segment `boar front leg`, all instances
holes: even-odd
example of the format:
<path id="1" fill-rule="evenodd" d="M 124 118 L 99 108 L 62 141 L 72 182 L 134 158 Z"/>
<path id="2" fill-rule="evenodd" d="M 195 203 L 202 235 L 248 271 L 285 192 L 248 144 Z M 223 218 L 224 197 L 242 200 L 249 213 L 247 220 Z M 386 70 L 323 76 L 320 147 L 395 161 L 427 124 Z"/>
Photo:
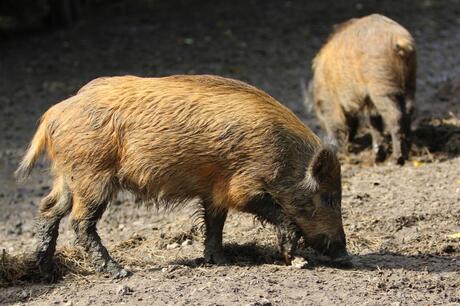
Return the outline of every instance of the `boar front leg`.
<path id="1" fill-rule="evenodd" d="M 274 225 L 276 229 L 276 233 L 278 241 L 278 247 L 286 264 L 289 265 L 294 257 L 294 252 L 296 251 L 298 242 L 301 236 L 301 232 L 293 222 L 286 216 L 281 207 L 281 206 L 276 203 L 271 196 L 266 195 L 260 198 L 254 199 L 247 204 L 245 211 L 255 215 L 255 216 L 263 221 L 266 221 Z"/>
<path id="2" fill-rule="evenodd" d="M 286 265 L 290 265 L 298 246 L 298 241 L 300 240 L 301 234 L 299 231 L 293 229 L 292 223 L 288 222 L 285 225 L 283 221 L 282 224 L 278 225 L 276 228 L 277 237 L 278 241 L 278 246 L 279 250 L 282 255 Z"/>
<path id="3" fill-rule="evenodd" d="M 223 230 L 224 225 L 227 215 L 227 210 L 214 210 L 205 204 L 204 220 L 205 222 L 205 247 L 204 254 L 205 262 L 210 263 L 219 264 L 219 265 L 227 263 L 227 259 L 223 251 L 223 246 L 222 242 Z"/>

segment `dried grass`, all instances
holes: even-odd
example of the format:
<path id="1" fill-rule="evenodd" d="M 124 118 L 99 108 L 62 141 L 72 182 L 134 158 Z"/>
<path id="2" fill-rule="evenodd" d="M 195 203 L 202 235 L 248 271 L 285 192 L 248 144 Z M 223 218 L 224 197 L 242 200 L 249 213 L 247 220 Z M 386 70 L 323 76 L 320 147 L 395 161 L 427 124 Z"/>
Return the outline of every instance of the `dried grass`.
<path id="1" fill-rule="evenodd" d="M 347 235 L 347 247 L 349 251 L 353 254 L 357 254 L 362 253 L 363 250 L 367 250 L 376 251 L 379 249 L 383 242 L 382 238 L 376 237 L 370 237 L 368 236 L 364 237 L 360 235 L 355 233 L 352 233 Z"/>
<path id="2" fill-rule="evenodd" d="M 20 279 L 25 276 L 30 269 L 32 265 L 31 257 L 25 254 L 21 254 L 14 256 L 9 254 L 4 250 L 2 250 L 2 254 L 0 262 L 0 287 L 3 287 Z"/>
<path id="3" fill-rule="evenodd" d="M 3 287 L 26 281 L 33 281 L 39 279 L 39 271 L 35 264 L 34 257 L 32 253 L 9 254 L 3 249 L 0 261 L 0 287 Z M 70 246 L 63 246 L 58 248 L 54 257 L 56 277 L 61 277 L 65 275 L 80 276 L 85 276 L 93 274 L 96 272 L 92 265 L 89 257 L 86 252 L 79 248 Z M 118 244 L 111 248 L 110 253 L 121 262 L 128 265 L 144 267 L 153 264 L 152 255 L 156 253 L 148 245 L 145 238 L 136 235 Z M 135 252 L 127 252 L 127 250 L 137 249 Z M 144 254 L 149 254 L 149 256 L 144 256 Z"/>
<path id="4" fill-rule="evenodd" d="M 181 231 L 171 236 L 159 232 L 152 236 L 148 239 L 144 236 L 136 234 L 126 240 L 120 242 L 109 248 L 109 252 L 114 259 L 130 270 L 144 269 L 164 264 L 182 256 L 180 247 L 172 259 L 170 251 L 166 251 L 166 245 L 175 242 L 181 244 L 184 240 L 189 239 L 194 241 L 199 240 L 200 233 L 195 227 L 187 231 Z M 0 259 L 0 287 L 10 286 L 19 283 L 40 280 L 40 275 L 34 259 L 34 254 L 18 253 L 20 254 L 9 254 L 4 249 Z M 56 251 L 54 258 L 55 268 L 55 277 L 60 278 L 64 276 L 69 277 L 84 278 L 89 275 L 97 273 L 91 264 L 91 260 L 85 251 L 77 247 L 69 246 L 60 246 Z"/>
<path id="5" fill-rule="evenodd" d="M 8 254 L 5 250 L 3 250 L 0 262 L 0 287 L 4 287 L 10 285 L 26 281 L 34 281 L 39 279 L 39 271 L 35 264 L 33 253 Z M 57 278 L 67 274 L 84 275 L 88 275 L 95 272 L 90 263 L 88 256 L 81 249 L 70 247 L 60 247 L 56 253 L 54 259 Z"/>

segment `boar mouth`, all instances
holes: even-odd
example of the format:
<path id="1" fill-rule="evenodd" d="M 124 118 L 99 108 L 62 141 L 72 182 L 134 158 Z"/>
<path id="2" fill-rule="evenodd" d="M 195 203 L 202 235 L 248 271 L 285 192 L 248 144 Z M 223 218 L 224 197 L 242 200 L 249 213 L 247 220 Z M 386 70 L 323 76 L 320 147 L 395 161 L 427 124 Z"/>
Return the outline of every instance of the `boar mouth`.
<path id="1" fill-rule="evenodd" d="M 345 243 L 341 241 L 335 241 L 330 239 L 325 235 L 319 235 L 316 239 L 310 240 L 308 244 L 315 250 L 322 255 L 326 256 L 331 263 L 338 264 L 347 264 L 351 262 L 351 257 L 347 252 Z"/>

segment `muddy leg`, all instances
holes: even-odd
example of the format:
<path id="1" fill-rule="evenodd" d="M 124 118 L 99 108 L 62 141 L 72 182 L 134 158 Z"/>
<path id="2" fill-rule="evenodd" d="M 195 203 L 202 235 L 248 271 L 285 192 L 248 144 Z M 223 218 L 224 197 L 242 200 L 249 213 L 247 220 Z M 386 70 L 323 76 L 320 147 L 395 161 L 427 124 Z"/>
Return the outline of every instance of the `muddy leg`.
<path id="1" fill-rule="evenodd" d="M 290 265 L 298 246 L 298 242 L 301 236 L 300 231 L 293 229 L 293 224 L 286 220 L 276 227 L 276 230 L 278 242 L 278 246 L 279 250 L 282 255 L 284 260 L 287 265 Z"/>
<path id="2" fill-rule="evenodd" d="M 115 278 L 121 278 L 129 276 L 130 272 L 126 270 L 115 261 L 112 259 L 107 250 L 103 245 L 97 231 L 96 226 L 97 222 L 101 217 L 107 206 L 107 202 L 101 203 L 100 204 L 88 203 L 79 199 L 74 199 L 75 202 L 71 217 L 72 217 L 71 223 L 77 237 L 77 243 L 81 245 L 89 254 L 94 265 L 97 271 L 109 273 L 111 275 Z"/>
<path id="3" fill-rule="evenodd" d="M 205 247 L 204 254 L 205 262 L 209 263 L 222 264 L 228 263 L 226 257 L 223 251 L 222 241 L 223 229 L 224 225 L 227 215 L 227 211 L 214 211 L 205 208 Z"/>
<path id="4" fill-rule="evenodd" d="M 280 207 L 268 194 L 262 197 L 255 199 L 248 203 L 246 211 L 253 214 L 257 217 L 272 224 L 276 227 L 276 231 L 278 242 L 278 247 L 286 264 L 290 264 L 294 256 L 301 234 L 300 230 L 291 219 L 287 217 Z"/>
<path id="5" fill-rule="evenodd" d="M 49 220 L 39 217 L 36 220 L 36 234 L 38 238 L 38 242 L 35 255 L 36 259 L 36 263 L 41 277 L 48 280 L 52 281 L 54 272 L 53 257 L 55 252 L 59 226 L 60 220 L 54 219 Z"/>
<path id="6" fill-rule="evenodd" d="M 36 259 L 36 264 L 41 275 L 44 279 L 52 281 L 54 279 L 53 262 L 53 256 L 55 252 L 58 234 L 60 220 L 69 213 L 72 205 L 72 196 L 68 188 L 63 179 L 60 178 L 56 180 L 52 191 L 41 201 L 39 214 L 36 219 L 36 233 L 38 238 L 35 255 Z"/>

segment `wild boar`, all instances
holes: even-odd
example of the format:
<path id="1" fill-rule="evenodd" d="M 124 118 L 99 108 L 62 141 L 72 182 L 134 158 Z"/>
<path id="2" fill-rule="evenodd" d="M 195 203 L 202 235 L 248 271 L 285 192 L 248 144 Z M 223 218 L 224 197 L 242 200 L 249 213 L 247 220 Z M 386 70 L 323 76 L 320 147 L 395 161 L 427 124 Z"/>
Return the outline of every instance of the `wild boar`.
<path id="1" fill-rule="evenodd" d="M 339 147 L 344 148 L 354 135 L 360 119 L 364 118 L 371 127 L 372 144 L 376 157 L 376 161 L 383 161 L 386 157 L 383 133 L 386 128 L 391 135 L 393 156 L 398 164 L 403 164 L 407 160 L 411 142 L 411 119 L 414 109 L 416 82 L 416 49 L 414 39 L 408 31 L 396 22 L 382 15 L 374 14 L 369 16 L 350 20 L 338 26 L 313 60 L 313 76 L 310 88 L 312 92 L 315 112 L 328 137 Z"/>
<path id="2" fill-rule="evenodd" d="M 127 190 L 143 200 L 157 201 L 161 205 L 184 203 L 193 198 L 200 198 L 204 211 L 205 235 L 205 261 L 219 264 L 227 262 L 222 247 L 222 232 L 228 209 L 251 213 L 275 225 L 281 250 L 287 261 L 292 257 L 299 232 L 312 247 L 336 260 L 347 259 L 346 243 L 341 214 L 341 179 L 340 164 L 333 151 L 329 149 L 288 109 L 264 92 L 242 82 L 217 76 L 191 76 L 179 75 L 159 78 L 143 78 L 131 76 L 98 78 L 81 88 L 76 95 L 51 107 L 43 116 L 27 152 L 16 173 L 19 178 L 26 177 L 42 151 L 47 151 L 54 180 L 52 191 L 41 201 L 37 220 L 39 241 L 36 253 L 37 265 L 44 276 L 50 275 L 60 220 L 69 213 L 79 243 L 88 251 L 97 269 L 121 278 L 129 273 L 111 258 L 96 231 L 96 223 L 119 190 Z"/>

